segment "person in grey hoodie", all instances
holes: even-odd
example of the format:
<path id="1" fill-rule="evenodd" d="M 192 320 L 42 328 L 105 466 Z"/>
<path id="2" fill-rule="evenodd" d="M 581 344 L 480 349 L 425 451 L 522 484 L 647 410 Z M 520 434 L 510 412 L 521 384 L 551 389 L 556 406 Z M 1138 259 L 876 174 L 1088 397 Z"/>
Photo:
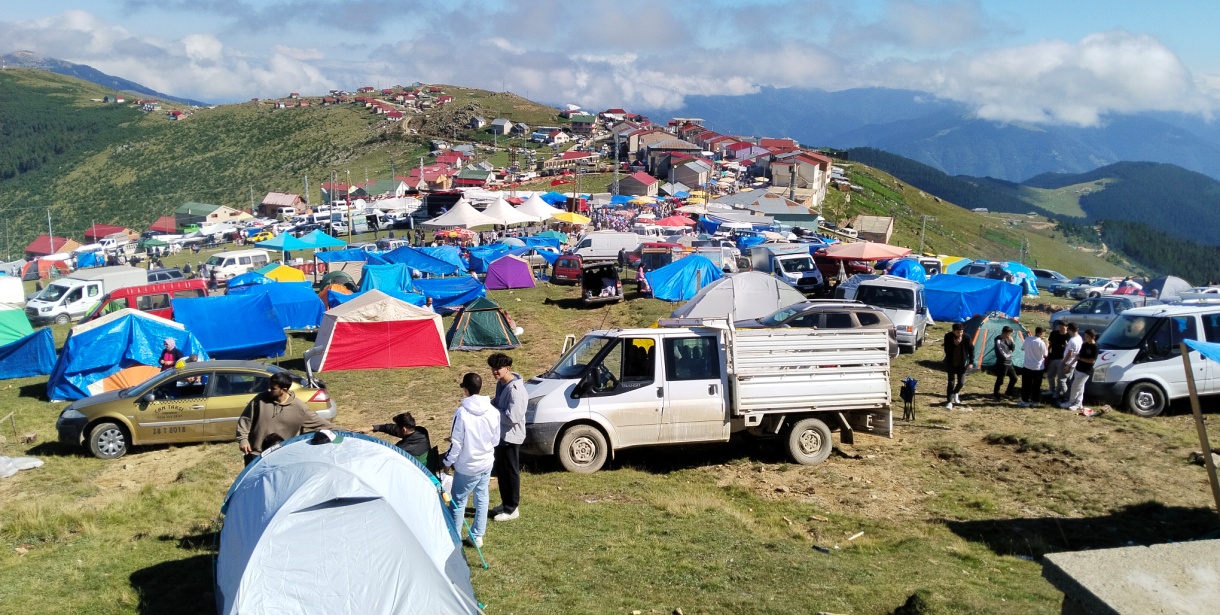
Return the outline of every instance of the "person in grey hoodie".
<path id="1" fill-rule="evenodd" d="M 494 461 L 494 449 L 500 438 L 500 417 L 487 396 L 481 395 L 482 379 L 477 373 L 466 373 L 461 383 L 465 396 L 455 413 L 450 438 L 450 447 L 442 462 L 445 471 L 453 471 L 451 495 L 454 504 L 453 515 L 454 524 L 460 536 L 462 530 L 467 500 L 473 492 L 475 502 L 475 514 L 467 543 L 481 548 L 486 527 L 489 498 L 489 483 Z"/>
<path id="2" fill-rule="evenodd" d="M 995 359 L 994 369 L 996 378 L 993 390 L 993 398 L 997 400 L 1002 399 L 1000 389 L 1006 376 L 1009 381 L 1004 395 L 1010 397 L 1017 393 L 1017 375 L 1013 363 L 1013 356 L 1016 345 L 1013 339 L 1013 329 L 1009 326 L 1004 326 L 1001 331 L 1001 335 L 994 341 Z"/>
<path id="3" fill-rule="evenodd" d="M 519 518 L 520 482 L 519 451 L 525 437 L 525 417 L 528 400 L 523 380 L 519 374 L 512 372 L 512 358 L 503 353 L 494 353 L 488 357 L 488 364 L 496 381 L 496 393 L 492 403 L 500 414 L 500 443 L 496 446 L 494 472 L 503 504 L 492 510 L 493 521 L 507 521 Z"/>

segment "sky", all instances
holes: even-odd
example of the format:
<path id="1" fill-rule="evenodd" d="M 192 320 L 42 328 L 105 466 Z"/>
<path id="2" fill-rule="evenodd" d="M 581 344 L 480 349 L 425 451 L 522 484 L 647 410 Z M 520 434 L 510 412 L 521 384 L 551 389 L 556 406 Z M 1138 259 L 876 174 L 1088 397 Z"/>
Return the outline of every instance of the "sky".
<path id="1" fill-rule="evenodd" d="M 1220 106 L 1220 46 L 1208 30 L 1220 21 L 1220 3 L 1188 0 L 1083 2 L 1071 0 L 664 0 L 541 0 L 70 0 L 43 2 L 0 0 L 0 54 L 24 50 L 92 67 L 171 95 L 218 103 L 373 86 L 439 83 L 512 92 L 540 102 L 653 112 L 679 108 L 687 95 L 745 95 L 765 86 L 838 90 L 860 87 L 910 88 L 970 105 L 981 118 L 999 121 L 1095 126 L 1113 114 L 1171 110 L 1210 118 Z"/>

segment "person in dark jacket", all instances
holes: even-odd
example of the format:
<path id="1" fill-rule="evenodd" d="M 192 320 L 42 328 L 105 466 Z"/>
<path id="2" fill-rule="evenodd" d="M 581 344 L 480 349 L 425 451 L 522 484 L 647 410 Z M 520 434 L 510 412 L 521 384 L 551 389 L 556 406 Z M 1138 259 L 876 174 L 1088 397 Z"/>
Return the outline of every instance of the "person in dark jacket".
<path id="1" fill-rule="evenodd" d="M 519 518 L 520 492 L 520 475 L 519 452 L 525 436 L 525 416 L 528 398 L 521 376 L 511 370 L 513 362 L 511 357 L 503 353 L 494 353 L 488 357 L 487 363 L 496 381 L 496 392 L 491 404 L 500 412 L 500 442 L 495 448 L 495 460 L 494 469 L 502 503 L 491 512 L 494 521 L 509 521 Z"/>
<path id="2" fill-rule="evenodd" d="M 180 349 L 176 348 L 176 339 L 168 337 L 163 340 L 163 349 L 159 360 L 159 364 L 161 371 L 165 371 L 174 368 L 178 360 L 183 357 L 183 353 Z"/>
<path id="3" fill-rule="evenodd" d="M 401 439 L 395 445 L 421 462 L 426 463 L 427 456 L 431 448 L 430 439 L 426 428 L 417 425 L 411 413 L 401 413 L 392 417 L 392 423 L 373 425 L 372 431 L 387 434 Z"/>
<path id="4" fill-rule="evenodd" d="M 974 361 L 974 348 L 964 336 L 964 326 L 960 323 L 953 323 L 951 331 L 944 337 L 945 364 L 948 377 L 946 392 L 948 409 L 952 409 L 954 403 L 961 403 L 959 395 L 963 385 L 965 372 Z"/>
<path id="5" fill-rule="evenodd" d="M 1009 380 L 1004 396 L 1011 397 L 1017 394 L 1017 375 L 1013 363 L 1013 355 L 1015 348 L 1015 343 L 1013 339 L 1013 329 L 1009 326 L 1004 326 L 1001 331 L 1001 335 L 994 341 L 995 359 L 994 371 L 996 378 L 993 390 L 993 399 L 1001 400 L 1000 388 L 1006 376 Z"/>

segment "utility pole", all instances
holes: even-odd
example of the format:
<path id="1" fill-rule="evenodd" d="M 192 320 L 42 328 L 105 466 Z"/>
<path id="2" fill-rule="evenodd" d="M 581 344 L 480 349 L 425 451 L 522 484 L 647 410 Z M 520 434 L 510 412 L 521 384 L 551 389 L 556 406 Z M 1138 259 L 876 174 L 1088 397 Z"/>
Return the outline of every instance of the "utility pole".
<path id="1" fill-rule="evenodd" d="M 50 246 L 52 253 L 56 252 L 55 251 L 53 230 L 52 232 L 51 214 L 51 213 L 48 207 L 47 213 L 48 227 L 48 231 Z"/>
<path id="2" fill-rule="evenodd" d="M 249 188 L 249 196 L 251 204 L 250 209 L 251 213 L 253 213 L 255 209 L 254 196 L 252 184 Z"/>
<path id="3" fill-rule="evenodd" d="M 309 182 L 307 174 L 304 178 L 304 193 L 305 205 L 308 206 L 309 202 Z"/>
<path id="4" fill-rule="evenodd" d="M 929 218 L 934 219 L 937 218 L 927 215 L 922 215 L 922 222 L 920 240 L 920 244 L 919 253 L 922 254 L 924 250 L 924 241 L 926 229 L 926 224 Z"/>
<path id="5" fill-rule="evenodd" d="M 619 195 L 619 168 L 620 164 L 619 159 L 620 153 L 619 155 L 620 146 L 619 142 L 620 134 L 615 131 L 613 164 L 614 168 L 614 176 L 612 193 L 614 197 Z"/>

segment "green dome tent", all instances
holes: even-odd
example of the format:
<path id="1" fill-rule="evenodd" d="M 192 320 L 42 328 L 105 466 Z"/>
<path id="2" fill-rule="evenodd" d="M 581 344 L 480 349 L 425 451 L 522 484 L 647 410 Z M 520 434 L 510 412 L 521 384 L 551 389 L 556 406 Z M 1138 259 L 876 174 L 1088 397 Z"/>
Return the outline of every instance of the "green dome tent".
<path id="1" fill-rule="evenodd" d="M 995 365 L 994 341 L 999 337 L 1004 326 L 1010 326 L 1013 330 L 1013 341 L 1015 345 L 1012 361 L 1014 366 L 1021 366 L 1024 358 L 1023 351 L 1023 342 L 1030 334 L 1018 321 L 1001 312 L 991 312 L 984 315 L 975 315 L 964 323 L 964 337 L 969 340 L 974 349 L 975 360 L 973 367 L 980 369 Z"/>
<path id="2" fill-rule="evenodd" d="M 480 297 L 463 306 L 458 312 L 448 333 L 448 349 L 454 350 L 511 349 L 520 345 L 511 320 L 505 311 L 493 301 L 485 297 Z"/>

